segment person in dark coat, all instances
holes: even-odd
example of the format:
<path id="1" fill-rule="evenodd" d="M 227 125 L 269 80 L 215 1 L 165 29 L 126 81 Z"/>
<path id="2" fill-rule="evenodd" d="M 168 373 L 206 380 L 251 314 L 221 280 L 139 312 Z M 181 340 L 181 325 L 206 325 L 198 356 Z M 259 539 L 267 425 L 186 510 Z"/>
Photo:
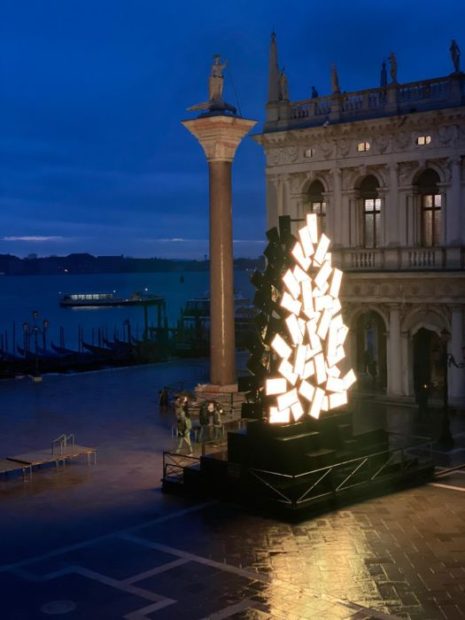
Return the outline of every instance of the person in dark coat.
<path id="1" fill-rule="evenodd" d="M 199 437 L 199 441 L 202 442 L 208 441 L 210 433 L 210 429 L 211 419 L 213 415 L 215 408 L 215 404 L 211 401 L 206 401 L 200 406 L 199 417 L 200 428 Z"/>

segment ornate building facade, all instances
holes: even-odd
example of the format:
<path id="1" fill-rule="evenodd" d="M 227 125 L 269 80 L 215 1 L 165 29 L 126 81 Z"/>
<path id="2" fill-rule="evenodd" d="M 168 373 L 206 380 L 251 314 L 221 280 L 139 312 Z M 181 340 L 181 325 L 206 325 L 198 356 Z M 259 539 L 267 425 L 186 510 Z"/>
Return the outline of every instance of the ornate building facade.
<path id="1" fill-rule="evenodd" d="M 445 77 L 403 84 L 397 83 L 397 62 L 391 54 L 390 81 L 383 63 L 380 87 L 356 92 L 340 92 L 336 70 L 333 66 L 331 96 L 318 96 L 315 90 L 309 100 L 289 101 L 286 76 L 278 69 L 276 39 L 273 34 L 270 48 L 269 95 L 263 132 L 255 138 L 263 147 L 266 155 L 266 202 L 269 227 L 276 225 L 280 215 L 289 215 L 295 226 L 309 212 L 317 213 L 321 227 L 332 240 L 333 262 L 345 271 L 342 295 L 346 324 L 351 327 L 350 361 L 361 375 L 371 376 L 374 383 L 391 397 L 413 397 L 424 386 L 439 395 L 444 385 L 446 369 L 450 402 L 463 406 L 465 402 L 465 369 L 459 366 L 464 360 L 465 275 L 465 74 L 460 71 L 457 46 L 452 54 L 453 72 Z"/>

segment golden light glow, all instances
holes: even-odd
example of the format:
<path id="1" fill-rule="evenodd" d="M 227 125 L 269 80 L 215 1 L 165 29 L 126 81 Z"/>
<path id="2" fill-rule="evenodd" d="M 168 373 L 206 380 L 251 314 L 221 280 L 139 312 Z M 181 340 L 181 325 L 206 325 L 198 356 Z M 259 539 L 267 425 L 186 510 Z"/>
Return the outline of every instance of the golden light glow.
<path id="1" fill-rule="evenodd" d="M 318 419 L 320 413 L 347 404 L 347 391 L 357 379 L 352 369 L 342 375 L 337 365 L 345 358 L 344 343 L 349 330 L 343 323 L 339 293 L 342 280 L 342 271 L 331 266 L 330 239 L 324 233 L 318 237 L 317 214 L 308 214 L 305 226 L 298 231 L 299 239 L 291 250 L 296 264 L 283 275 L 284 290 L 279 304 L 289 313 L 285 320 L 287 331 L 281 335 L 276 334 L 270 346 L 281 359 L 278 371 L 281 376 L 266 380 L 265 395 L 276 397 L 276 403 L 269 408 L 269 423 L 287 423 L 301 419 L 305 414 Z"/>

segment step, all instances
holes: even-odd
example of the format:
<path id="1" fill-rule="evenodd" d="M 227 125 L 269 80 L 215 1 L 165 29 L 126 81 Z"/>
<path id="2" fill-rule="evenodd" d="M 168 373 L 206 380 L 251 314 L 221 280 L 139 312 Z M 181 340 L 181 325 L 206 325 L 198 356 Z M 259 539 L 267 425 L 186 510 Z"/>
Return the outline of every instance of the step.
<path id="1" fill-rule="evenodd" d="M 309 463 L 309 470 L 320 468 L 334 464 L 336 455 L 336 451 L 332 449 L 321 448 L 307 453 L 306 452 L 306 456 Z"/>

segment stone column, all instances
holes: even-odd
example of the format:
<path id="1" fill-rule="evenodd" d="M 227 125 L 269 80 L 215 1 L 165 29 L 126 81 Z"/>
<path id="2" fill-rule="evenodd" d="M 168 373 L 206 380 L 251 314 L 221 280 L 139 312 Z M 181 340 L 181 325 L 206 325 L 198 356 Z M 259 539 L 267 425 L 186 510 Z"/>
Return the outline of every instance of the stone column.
<path id="1" fill-rule="evenodd" d="M 333 190 L 332 195 L 329 191 L 325 195 L 327 206 L 327 218 L 331 218 L 328 221 L 328 229 L 332 235 L 333 243 L 333 247 L 340 247 L 344 245 L 343 230 L 343 221 L 344 219 L 342 197 L 342 172 L 340 168 L 332 168 L 333 180 Z"/>
<path id="2" fill-rule="evenodd" d="M 460 158 L 450 158 L 449 163 L 451 174 L 451 181 L 450 185 L 447 189 L 447 200 L 446 204 L 442 205 L 443 217 L 445 224 L 445 234 L 444 245 L 449 246 L 460 246 L 461 243 L 460 212 L 461 207 L 460 202 L 460 195 L 461 191 L 460 182 L 460 168 L 461 162 Z M 446 191 L 444 190 L 443 197 Z"/>
<path id="3" fill-rule="evenodd" d="M 392 304 L 389 308 L 389 327 L 388 346 L 387 350 L 388 358 L 387 394 L 390 396 L 398 396 L 402 395 L 402 358 L 401 343 L 400 320 L 400 310 L 398 304 Z"/>
<path id="4" fill-rule="evenodd" d="M 210 206 L 210 380 L 212 385 L 220 387 L 233 386 L 236 382 L 235 353 L 233 277 L 232 216 L 232 185 L 231 174 L 232 162 L 238 145 L 249 130 L 255 125 L 255 121 L 248 120 L 224 114 L 207 114 L 192 120 L 183 121 L 183 125 L 199 140 L 208 161 L 209 172 Z"/>
<path id="5" fill-rule="evenodd" d="M 266 175 L 266 193 L 267 215 L 267 229 L 271 228 L 278 225 L 278 201 L 279 181 L 276 175 Z"/>
<path id="6" fill-rule="evenodd" d="M 386 246 L 398 247 L 400 242 L 399 231 L 399 213 L 400 209 L 399 200 L 397 163 L 391 163 L 389 166 L 389 188 L 387 193 L 385 196 L 385 202 L 383 206 L 385 211 L 384 224 L 385 233 L 384 242 Z"/>
<path id="7" fill-rule="evenodd" d="M 453 357 L 458 365 L 463 361 L 463 307 L 458 305 L 452 307 L 451 318 L 451 336 L 449 344 L 449 352 Z M 449 367 L 449 396 L 451 401 L 457 404 L 463 404 L 465 400 L 465 368 L 457 368 L 453 363 Z"/>

